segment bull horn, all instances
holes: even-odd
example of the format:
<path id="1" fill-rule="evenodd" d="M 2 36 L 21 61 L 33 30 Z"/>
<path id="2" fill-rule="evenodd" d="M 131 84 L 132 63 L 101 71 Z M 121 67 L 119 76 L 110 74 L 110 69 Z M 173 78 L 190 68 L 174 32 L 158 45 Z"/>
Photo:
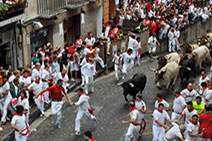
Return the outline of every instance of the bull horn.
<path id="1" fill-rule="evenodd" d="M 155 72 L 158 70 L 156 69 L 150 68 L 148 67 L 149 70 Z"/>
<path id="2" fill-rule="evenodd" d="M 133 89 L 134 85 L 135 84 L 130 83 L 129 84 Z"/>
<path id="3" fill-rule="evenodd" d="M 116 84 L 119 86 L 120 86 L 124 83 L 122 82 Z"/>
<path id="4" fill-rule="evenodd" d="M 187 67 L 186 69 L 190 71 L 191 71 L 191 68 Z"/>

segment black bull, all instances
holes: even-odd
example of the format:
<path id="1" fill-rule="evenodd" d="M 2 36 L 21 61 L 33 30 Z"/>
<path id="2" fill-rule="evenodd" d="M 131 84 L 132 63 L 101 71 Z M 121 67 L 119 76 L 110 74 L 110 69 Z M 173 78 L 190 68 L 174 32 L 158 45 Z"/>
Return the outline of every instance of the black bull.
<path id="1" fill-rule="evenodd" d="M 123 95 L 124 95 L 126 101 L 128 101 L 127 96 L 128 94 L 132 96 L 133 96 L 134 100 L 136 98 L 136 94 L 139 92 L 142 93 L 145 87 L 147 81 L 147 77 L 142 73 L 138 74 L 135 74 L 132 79 L 131 79 L 127 81 L 122 83 L 121 86 L 122 86 L 124 91 Z"/>

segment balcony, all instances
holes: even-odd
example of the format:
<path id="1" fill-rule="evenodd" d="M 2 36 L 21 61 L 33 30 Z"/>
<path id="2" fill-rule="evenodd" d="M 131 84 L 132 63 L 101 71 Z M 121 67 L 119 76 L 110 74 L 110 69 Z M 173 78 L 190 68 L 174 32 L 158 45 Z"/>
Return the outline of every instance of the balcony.
<path id="1" fill-rule="evenodd" d="M 51 18 L 57 15 L 66 11 L 64 8 L 66 7 L 66 1 L 68 0 L 37 0 L 38 8 L 38 14 L 43 18 Z"/>
<path id="2" fill-rule="evenodd" d="M 4 21 L 13 17 L 15 17 L 24 13 L 24 9 L 26 8 L 28 3 L 27 0 L 11 0 L 9 1 L 4 1 L 1 3 L 0 4 L 0 22 Z"/>
<path id="3" fill-rule="evenodd" d="M 89 3 L 89 0 L 66 0 L 66 5 L 67 3 L 66 8 L 71 9 L 75 9 L 79 7 L 83 7 L 81 6 L 85 5 Z"/>

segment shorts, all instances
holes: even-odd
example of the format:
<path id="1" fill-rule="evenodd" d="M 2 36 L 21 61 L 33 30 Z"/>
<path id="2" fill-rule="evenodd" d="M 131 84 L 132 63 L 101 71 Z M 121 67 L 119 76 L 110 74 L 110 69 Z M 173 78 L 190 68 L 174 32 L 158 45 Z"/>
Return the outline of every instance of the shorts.
<path id="1" fill-rule="evenodd" d="M 156 52 L 156 46 L 154 47 L 150 47 L 149 45 L 148 50 L 149 53 Z"/>

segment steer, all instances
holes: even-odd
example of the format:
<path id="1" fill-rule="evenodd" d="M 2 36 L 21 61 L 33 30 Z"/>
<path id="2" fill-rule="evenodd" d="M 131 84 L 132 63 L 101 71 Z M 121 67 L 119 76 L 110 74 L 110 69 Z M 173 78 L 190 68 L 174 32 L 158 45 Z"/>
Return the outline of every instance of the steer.
<path id="1" fill-rule="evenodd" d="M 192 51 L 192 56 L 195 58 L 196 62 L 196 66 L 198 66 L 201 70 L 202 68 L 202 62 L 205 61 L 206 58 L 210 60 L 211 62 L 211 57 L 209 49 L 205 46 L 201 46 Z"/>
<path id="2" fill-rule="evenodd" d="M 167 63 L 164 67 L 159 70 L 149 69 L 152 70 L 156 73 L 155 83 L 157 83 L 157 87 L 161 90 L 164 85 L 167 90 L 169 88 L 172 81 L 173 81 L 172 85 L 174 85 L 177 79 L 179 72 L 179 65 L 175 62 L 174 61 L 172 62 Z"/>
<path id="3" fill-rule="evenodd" d="M 178 65 L 180 62 L 181 58 L 178 53 L 174 52 L 175 53 L 170 53 L 164 56 L 159 56 L 158 59 L 158 69 L 156 70 L 159 70 L 163 67 L 168 63 L 173 61 L 177 63 Z"/>
<path id="4" fill-rule="evenodd" d="M 134 100 L 136 98 L 136 94 L 139 92 L 142 93 L 145 87 L 147 80 L 147 76 L 146 78 L 145 74 L 141 73 L 137 74 L 135 74 L 132 79 L 129 80 L 120 84 L 117 84 L 122 86 L 124 91 L 123 94 L 125 98 L 126 101 L 128 101 L 127 96 L 128 94 L 132 96 L 133 96 Z"/>
<path id="5" fill-rule="evenodd" d="M 184 79 L 186 79 L 188 82 L 191 72 L 193 72 L 195 78 L 195 60 L 194 58 L 190 58 L 189 60 L 189 58 L 185 58 L 185 59 L 181 61 L 180 65 L 181 65 L 180 69 L 180 73 L 181 83 L 182 84 Z"/>

